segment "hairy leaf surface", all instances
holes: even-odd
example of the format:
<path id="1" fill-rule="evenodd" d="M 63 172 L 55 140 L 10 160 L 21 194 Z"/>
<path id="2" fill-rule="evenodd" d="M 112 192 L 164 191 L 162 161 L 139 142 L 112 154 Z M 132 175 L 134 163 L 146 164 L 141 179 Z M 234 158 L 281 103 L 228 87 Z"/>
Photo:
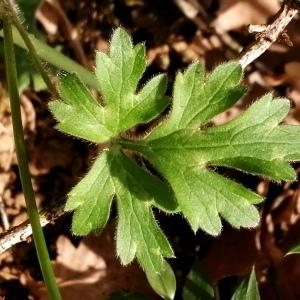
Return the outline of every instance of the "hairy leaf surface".
<path id="1" fill-rule="evenodd" d="M 235 227 L 255 227 L 259 221 L 259 215 L 257 210 L 253 205 L 262 201 L 261 197 L 238 184 L 215 172 L 215 167 L 222 166 L 233 168 L 253 174 L 265 176 L 275 180 L 296 180 L 296 173 L 287 162 L 300 159 L 300 130 L 298 126 L 278 125 L 289 111 L 289 101 L 284 99 L 272 99 L 272 95 L 266 95 L 256 102 L 244 113 L 234 120 L 224 125 L 205 128 L 201 128 L 208 120 L 239 99 L 244 90 L 239 84 L 241 77 L 241 66 L 237 63 L 229 63 L 219 66 L 206 79 L 203 73 L 203 68 L 200 64 L 196 63 L 190 66 L 186 72 L 177 76 L 174 88 L 174 101 L 172 110 L 169 117 L 146 137 L 138 141 L 126 141 L 122 142 L 124 146 L 142 153 L 170 183 L 175 193 L 180 209 L 191 225 L 194 231 L 201 229 L 213 235 L 218 235 L 221 231 L 222 226 L 220 215 Z M 221 85 L 223 92 L 218 91 Z M 198 100 L 198 106 L 194 105 Z"/>
<path id="2" fill-rule="evenodd" d="M 92 231 L 101 231 L 107 222 L 109 217 L 113 199 L 117 200 L 118 220 L 116 239 L 117 243 L 117 254 L 123 264 L 128 264 L 136 257 L 140 264 L 148 275 L 155 290 L 163 297 L 174 295 L 176 286 L 174 274 L 164 258 L 174 256 L 171 246 L 156 221 L 152 209 L 152 205 L 166 212 L 177 212 L 177 206 L 172 189 L 165 183 L 137 164 L 133 160 L 123 153 L 117 144 L 118 136 L 139 123 L 145 123 L 157 116 L 169 104 L 169 99 L 165 96 L 166 84 L 166 78 L 163 74 L 153 78 L 144 86 L 139 88 L 138 83 L 144 73 L 146 65 L 144 45 L 140 44 L 133 46 L 129 35 L 121 29 L 117 29 L 113 34 L 109 54 L 97 53 L 96 60 L 96 73 L 102 98 L 98 101 L 75 74 L 63 74 L 60 79 L 59 86 L 60 99 L 54 101 L 49 104 L 50 109 L 58 121 L 57 128 L 63 132 L 96 143 L 106 142 L 109 149 L 105 149 L 96 159 L 86 176 L 70 191 L 65 210 L 74 210 L 72 229 L 76 235 L 85 235 Z"/>
<path id="3" fill-rule="evenodd" d="M 50 109 L 59 122 L 57 128 L 66 133 L 97 143 L 105 142 L 115 137 L 138 124 L 148 122 L 162 112 L 169 103 L 169 99 L 164 95 L 166 90 L 167 81 L 165 75 L 159 75 L 153 78 L 143 87 L 137 93 L 138 87 L 138 83 L 144 73 L 146 65 L 145 53 L 145 49 L 144 45 L 140 44 L 133 46 L 129 35 L 121 29 L 117 29 L 114 33 L 112 38 L 110 50 L 108 54 L 99 51 L 96 55 L 96 68 L 95 72 L 99 82 L 99 87 L 102 97 L 102 105 L 92 95 L 85 85 L 81 82 L 75 74 L 66 74 L 60 77 L 59 91 L 61 99 L 50 103 Z"/>
<path id="4" fill-rule="evenodd" d="M 83 235 L 95 230 L 101 230 L 107 223 L 113 198 L 117 200 L 118 219 L 116 241 L 117 239 L 117 252 L 122 264 L 127 265 L 136 257 L 142 267 L 155 284 L 154 288 L 162 295 L 174 294 L 176 284 L 173 272 L 163 257 L 174 257 L 173 251 L 167 239 L 155 220 L 151 206 L 155 205 L 166 210 L 176 207 L 171 190 L 158 179 L 134 163 L 131 159 L 114 149 L 110 151 L 104 151 L 97 159 L 88 173 L 76 187 L 70 192 L 65 210 L 75 210 L 72 227 L 74 234 Z M 171 287 L 163 290 L 162 283 L 168 278 L 166 284 Z M 158 198 L 158 206 L 154 201 Z"/>
<path id="5" fill-rule="evenodd" d="M 281 124 L 289 109 L 289 104 L 287 100 L 266 95 L 256 102 L 237 118 L 227 124 L 211 127 L 208 123 L 216 116 L 231 106 L 245 94 L 245 88 L 241 85 L 242 69 L 238 62 L 229 62 L 216 67 L 211 74 L 206 74 L 202 63 L 192 63 L 185 72 L 177 74 L 174 86 L 172 106 L 169 115 L 162 119 L 160 124 L 141 137 L 133 135 L 135 125 L 149 122 L 161 114 L 170 102 L 166 95 L 167 81 L 164 75 L 155 76 L 143 87 L 138 86 L 146 67 L 145 48 L 143 44 L 133 45 L 130 37 L 123 29 L 116 29 L 113 35 L 108 53 L 96 53 L 96 72 L 101 98 L 97 100 L 75 74 L 65 74 L 61 76 L 59 86 L 60 98 L 50 103 L 50 109 L 58 121 L 57 128 L 63 132 L 96 143 L 102 143 L 102 149 L 88 173 L 70 192 L 65 209 L 74 212 L 72 227 L 75 234 L 84 235 L 92 231 L 100 231 L 107 223 L 113 201 L 116 202 L 118 221 L 116 237 L 117 253 L 123 264 L 128 264 L 136 257 L 143 268 L 151 285 L 162 297 L 170 299 L 174 297 L 176 284 L 174 274 L 165 259 L 174 255 L 167 239 L 160 228 L 152 211 L 153 206 L 168 213 L 182 212 L 195 232 L 200 228 L 210 234 L 218 235 L 222 228 L 221 217 L 235 227 L 255 227 L 259 221 L 259 214 L 254 205 L 264 200 L 258 195 L 218 172 L 217 167 L 227 167 L 277 180 L 295 180 L 296 174 L 289 162 L 300 160 L 300 127 Z"/>

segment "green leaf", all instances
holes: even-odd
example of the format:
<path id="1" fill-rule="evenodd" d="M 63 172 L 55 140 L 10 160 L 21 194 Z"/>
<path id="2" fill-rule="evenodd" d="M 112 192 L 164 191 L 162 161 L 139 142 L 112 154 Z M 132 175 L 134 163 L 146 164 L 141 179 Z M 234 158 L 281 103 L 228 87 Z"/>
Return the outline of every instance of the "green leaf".
<path id="1" fill-rule="evenodd" d="M 287 255 L 296 254 L 300 254 L 300 243 L 295 244 L 291 249 L 290 248 L 286 255 L 287 257 Z"/>
<path id="2" fill-rule="evenodd" d="M 113 35 L 111 43 L 110 52 L 107 54 L 101 52 L 97 53 L 96 60 L 96 73 L 99 83 L 102 100 L 105 106 L 101 105 L 91 94 L 81 81 L 73 74 L 68 74 L 61 77 L 59 88 L 61 99 L 50 103 L 50 109 L 59 122 L 57 128 L 66 133 L 97 143 L 106 142 L 138 124 L 147 122 L 151 120 L 164 110 L 170 101 L 165 95 L 167 81 L 165 75 L 158 75 L 151 80 L 138 92 L 138 83 L 146 68 L 145 49 L 144 45 L 140 44 L 133 46 L 129 36 L 123 29 L 116 29 Z"/>
<path id="3" fill-rule="evenodd" d="M 74 210 L 72 229 L 76 235 L 85 235 L 92 231 L 101 231 L 106 224 L 108 220 L 113 199 L 117 201 L 118 221 L 116 238 L 117 253 L 122 264 L 129 264 L 136 257 L 142 267 L 151 280 L 154 289 L 164 297 L 175 292 L 175 278 L 164 258 L 174 256 L 171 246 L 156 221 L 152 209 L 152 205 L 168 213 L 176 212 L 178 206 L 172 190 L 167 183 L 154 176 L 146 169 L 138 165 L 127 155 L 121 152 L 117 142 L 118 136 L 140 123 L 144 123 L 150 121 L 166 108 L 169 102 L 168 98 L 164 95 L 167 83 L 165 75 L 159 75 L 153 78 L 144 86 L 140 88 L 138 84 L 145 70 L 146 65 L 144 45 L 140 44 L 133 46 L 129 35 L 121 29 L 117 29 L 113 35 L 109 54 L 97 53 L 96 73 L 102 98 L 98 101 L 78 78 L 75 74 L 61 74 L 59 85 L 60 99 L 53 101 L 49 104 L 50 109 L 58 121 L 57 129 L 74 136 L 96 143 L 106 142 L 104 151 L 100 154 L 87 174 L 70 192 L 66 205 L 65 210 Z"/>
<path id="4" fill-rule="evenodd" d="M 215 116 L 233 105 L 245 92 L 245 87 L 239 85 L 242 75 L 242 70 L 239 64 L 233 62 L 218 66 L 206 79 L 203 65 L 198 63 L 194 63 L 190 65 L 184 74 L 180 73 L 177 75 L 174 85 L 174 98 L 172 112 L 167 121 L 150 134 L 153 137 L 168 134 L 180 129 L 191 128 L 195 129 L 209 121 Z"/>
<path id="5" fill-rule="evenodd" d="M 176 207 L 171 190 L 156 178 L 138 166 L 129 158 L 115 150 L 115 151 L 104 151 L 97 159 L 88 173 L 72 190 L 69 195 L 65 210 L 75 210 L 72 226 L 73 232 L 78 235 L 84 235 L 95 230 L 101 230 L 107 222 L 113 197 L 116 196 L 117 200 L 119 217 L 117 231 L 117 252 L 123 264 L 129 264 L 136 256 L 142 260 L 142 266 L 155 272 L 159 272 L 163 265 L 163 256 L 168 257 L 172 257 L 173 253 L 169 244 L 155 220 L 151 207 L 152 205 L 156 205 L 155 198 L 160 197 L 164 198 L 166 207 Z M 149 191 L 149 187 L 155 184 L 157 188 L 153 191 Z M 160 206 L 164 203 L 160 201 Z"/>
<path id="6" fill-rule="evenodd" d="M 137 165 L 130 159 L 121 153 L 116 149 L 109 151 L 104 151 L 96 160 L 88 173 L 73 189 L 69 194 L 65 210 L 75 210 L 73 218 L 72 227 L 74 234 L 81 235 L 85 235 L 92 231 L 101 230 L 106 224 L 109 216 L 112 200 L 115 195 L 117 202 L 118 215 L 117 236 L 117 253 L 122 264 L 127 265 L 136 257 L 140 264 L 147 274 L 152 274 L 151 278 L 155 277 L 153 288 L 159 293 L 167 293 L 158 285 L 161 279 L 163 285 L 166 278 L 170 277 L 170 270 L 163 257 L 173 257 L 174 255 L 171 247 L 168 241 L 156 222 L 154 215 L 151 208 L 152 205 L 163 208 L 167 211 L 172 207 L 176 208 L 176 203 L 173 198 L 171 190 L 157 178 L 153 176 Z M 170 278 L 165 284 L 174 284 Z M 159 204 L 156 205 L 155 199 L 159 198 Z M 155 186 L 155 190 L 150 189 Z M 168 276 L 162 276 L 163 273 Z"/>
<path id="7" fill-rule="evenodd" d="M 50 109 L 59 122 L 56 128 L 62 131 L 93 142 L 103 142 L 108 140 L 112 136 L 112 132 L 106 128 L 105 123 L 106 116 L 105 115 L 105 110 L 93 97 L 89 91 L 81 82 L 75 74 L 65 74 L 60 77 L 59 92 L 62 100 L 56 101 L 52 101 L 49 105 Z"/>
<path id="8" fill-rule="evenodd" d="M 33 64 L 31 59 L 28 54 L 27 50 L 25 50 L 17 46 L 15 49 L 16 58 L 16 62 L 18 77 L 18 88 L 20 92 L 32 84 L 33 89 L 36 91 L 40 91 L 46 88 L 46 85 L 43 80 L 41 76 Z M 39 0 L 17 0 L 16 3 L 19 8 L 18 12 L 22 21 L 25 21 L 26 25 L 26 28 L 37 33 L 36 27 L 35 14 L 38 7 L 41 1 Z M 0 58 L 4 60 L 3 46 L 1 45 L 4 43 L 0 40 Z"/>
<path id="9" fill-rule="evenodd" d="M 260 216 L 254 205 L 264 200 L 258 195 L 235 182 L 216 172 L 218 166 L 231 168 L 277 180 L 295 180 L 296 174 L 288 162 L 300 160 L 300 127 L 280 124 L 289 111 L 289 102 L 284 99 L 273 99 L 271 95 L 264 96 L 239 117 L 223 125 L 211 127 L 206 126 L 211 119 L 231 106 L 244 95 L 245 89 L 240 83 L 242 76 L 241 66 L 235 61 L 218 66 L 212 73 L 207 75 L 202 64 L 198 63 L 191 64 L 186 71 L 177 75 L 174 87 L 172 109 L 168 116 L 156 127 L 141 137 L 134 136 L 131 129 L 139 124 L 148 122 L 159 116 L 169 103 L 169 98 L 165 96 L 167 81 L 164 75 L 155 76 L 143 88 L 139 84 L 146 67 L 144 44 L 133 45 L 130 36 L 120 28 L 114 31 L 108 53 L 97 53 L 95 70 L 101 98 L 97 100 L 75 74 L 62 74 L 59 84 L 60 98 L 50 103 L 49 107 L 58 121 L 57 128 L 63 132 L 96 143 L 102 143 L 101 150 L 88 174 L 70 191 L 65 210 L 74 210 L 72 229 L 76 235 L 85 235 L 92 231 L 101 231 L 108 221 L 112 201 L 116 201 L 118 223 L 116 237 L 117 253 L 122 264 L 129 264 L 135 257 L 144 270 L 150 283 L 156 292 L 166 299 L 174 298 L 176 282 L 174 274 L 165 259 L 174 256 L 171 246 L 155 219 L 153 207 L 168 213 L 182 212 L 195 232 L 200 228 L 212 235 L 218 235 L 222 230 L 221 216 L 236 228 L 257 226 Z M 142 158 L 137 162 L 136 157 Z"/>
<path id="10" fill-rule="evenodd" d="M 146 270 L 146 275 L 149 282 L 153 288 L 159 295 L 165 299 L 174 299 L 175 295 L 176 287 L 176 279 L 172 269 L 169 264 L 165 261 L 164 262 L 163 271 L 159 273 L 154 272 Z"/>
<path id="11" fill-rule="evenodd" d="M 111 159 L 108 155 L 107 150 L 97 158 L 89 172 L 72 190 L 69 195 L 65 208 L 66 211 L 76 210 L 73 216 L 72 228 L 74 233 L 78 235 L 85 235 L 94 230 L 101 230 L 106 224 L 109 217 L 111 204 L 114 194 L 114 186 L 110 175 L 109 164 Z"/>
<path id="12" fill-rule="evenodd" d="M 260 300 L 260 297 L 254 268 L 253 268 L 251 272 L 239 285 L 235 291 L 231 299 L 232 300 Z"/>
<path id="13" fill-rule="evenodd" d="M 222 227 L 220 215 L 236 228 L 257 226 L 259 219 L 259 214 L 253 205 L 262 201 L 261 197 L 238 184 L 218 174 L 213 170 L 218 166 L 225 166 L 258 175 L 266 176 L 275 180 L 296 180 L 296 173 L 287 162 L 300 159 L 300 130 L 298 126 L 278 125 L 288 113 L 289 101 L 279 98 L 273 100 L 271 95 L 266 95 L 255 103 L 244 113 L 234 120 L 224 125 L 200 129 L 199 125 L 204 125 L 209 119 L 237 100 L 243 90 L 239 85 L 241 69 L 238 63 L 227 63 L 216 69 L 207 79 L 203 79 L 202 67 L 198 64 L 191 65 L 185 73 L 177 76 L 174 89 L 174 101 L 173 108 L 168 119 L 144 138 L 138 141 L 127 141 L 121 142 L 124 146 L 142 153 L 168 181 L 174 190 L 180 209 L 191 225 L 195 232 L 199 228 L 213 235 L 219 235 Z M 218 92 L 220 84 L 225 93 Z M 198 107 L 196 107 L 194 97 L 198 98 Z M 176 90 L 184 89 L 184 94 Z M 184 82 L 190 82 L 184 87 Z"/>
<path id="14" fill-rule="evenodd" d="M 159 273 L 163 268 L 163 257 L 173 257 L 173 252 L 167 240 L 156 222 L 151 209 L 151 195 L 142 183 L 152 180 L 151 176 L 137 166 L 125 156 L 115 155 L 111 153 L 113 160 L 110 166 L 114 186 L 117 199 L 119 220 L 118 218 L 117 241 L 117 252 L 123 264 L 127 264 L 131 262 L 136 255 L 141 264 L 144 269 Z M 134 176 L 138 173 L 140 173 L 139 177 Z M 166 190 L 165 195 L 170 191 Z"/>
<path id="15" fill-rule="evenodd" d="M 40 91 L 46 88 L 46 85 L 43 80 L 41 76 L 37 71 L 30 59 L 27 52 L 24 50 L 18 47 L 15 48 L 16 59 L 18 78 L 18 88 L 20 92 L 21 92 L 31 84 L 32 84 L 33 89 L 36 91 Z M 3 45 L 3 41 L 0 41 L 0 59 L 4 59 Z"/>
<path id="16" fill-rule="evenodd" d="M 200 266 L 200 263 L 197 259 L 196 261 L 193 265 L 186 279 L 183 289 L 183 299 L 186 300 L 210 300 L 214 299 L 214 291 L 211 283 L 204 269 Z"/>

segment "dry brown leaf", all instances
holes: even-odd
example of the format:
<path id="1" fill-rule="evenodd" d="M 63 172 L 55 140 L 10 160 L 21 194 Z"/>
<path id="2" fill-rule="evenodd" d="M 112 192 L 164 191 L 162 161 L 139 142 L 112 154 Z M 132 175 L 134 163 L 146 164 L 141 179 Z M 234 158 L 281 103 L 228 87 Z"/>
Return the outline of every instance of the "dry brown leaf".
<path id="1" fill-rule="evenodd" d="M 295 88 L 299 90 L 300 90 L 300 62 L 296 61 L 292 61 L 290 62 L 285 64 L 284 68 L 286 76 L 286 81 Z"/>
<path id="2" fill-rule="evenodd" d="M 129 290 L 145 293 L 153 297 L 150 299 L 156 299 L 151 289 L 148 284 L 144 274 L 140 268 L 134 263 L 127 267 L 123 267 L 115 256 L 114 233 L 114 227 L 111 223 L 100 236 L 92 235 L 86 237 L 82 239 L 76 248 L 66 236 L 60 236 L 57 241 L 57 258 L 54 264 L 54 268 L 56 276 L 63 299 L 82 300 L 97 300 L 102 299 L 114 292 Z M 46 290 L 40 284 L 28 276 L 23 279 L 23 284 L 29 287 L 32 294 L 40 300 L 47 300 Z"/>
<path id="3" fill-rule="evenodd" d="M 213 25 L 214 27 L 218 28 L 218 31 L 225 32 L 237 29 L 243 26 L 246 26 L 250 24 L 265 24 L 268 18 L 276 13 L 279 9 L 280 5 L 278 0 L 238 0 L 240 1 L 232 0 L 221 0 L 217 18 L 214 20 Z"/>
<path id="4" fill-rule="evenodd" d="M 217 282 L 219 280 L 228 276 L 236 275 L 240 276 L 245 274 L 251 270 L 251 268 L 257 260 L 259 255 L 258 246 L 256 240 L 257 230 L 240 230 L 240 231 L 230 228 L 226 228 L 220 237 L 215 241 L 207 254 L 202 261 L 203 266 L 204 266 L 213 282 Z"/>
<path id="5" fill-rule="evenodd" d="M 7 171 L 10 169 L 13 159 L 14 153 L 14 143 L 12 134 L 13 133 L 8 130 L 6 131 L 8 132 L 0 134 L 0 169 Z"/>
<path id="6" fill-rule="evenodd" d="M 53 168 L 57 166 L 66 167 L 66 169 L 70 169 L 71 165 L 74 164 L 74 156 L 69 154 L 76 153 L 74 145 L 67 140 L 62 137 L 55 135 L 50 136 L 43 136 L 35 142 L 34 146 L 31 152 L 31 159 L 29 163 L 30 173 L 35 176 L 46 174 Z"/>
<path id="7" fill-rule="evenodd" d="M 300 118 L 300 62 L 296 61 L 292 61 L 285 64 L 284 68 L 285 74 L 284 72 L 285 81 L 284 83 L 289 85 L 289 88 L 287 92 L 287 97 L 293 100 L 294 106 L 292 111 L 289 115 L 287 122 L 289 122 L 292 124 L 299 124 Z"/>

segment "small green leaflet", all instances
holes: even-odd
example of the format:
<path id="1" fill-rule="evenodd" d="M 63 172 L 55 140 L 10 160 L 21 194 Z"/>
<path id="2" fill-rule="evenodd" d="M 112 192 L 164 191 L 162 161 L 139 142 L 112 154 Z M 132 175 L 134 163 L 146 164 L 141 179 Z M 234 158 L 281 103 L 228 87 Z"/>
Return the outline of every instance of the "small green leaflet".
<path id="1" fill-rule="evenodd" d="M 250 274 L 244 279 L 241 282 L 235 291 L 231 299 L 232 300 L 260 300 L 260 297 L 254 268 L 253 268 Z"/>
<path id="2" fill-rule="evenodd" d="M 102 151 L 95 160 L 89 172 L 70 192 L 65 209 L 74 212 L 72 229 L 75 234 L 82 235 L 102 230 L 108 220 L 113 199 L 117 202 L 118 220 L 116 239 L 118 256 L 123 264 L 129 264 L 135 257 L 145 271 L 151 285 L 162 297 L 171 299 L 175 292 L 175 276 L 164 258 L 173 257 L 171 246 L 156 221 L 151 208 L 155 207 L 168 213 L 181 212 L 187 219 L 194 231 L 201 229 L 212 235 L 218 235 L 222 229 L 221 216 L 236 228 L 257 226 L 260 215 L 254 205 L 261 202 L 262 198 L 239 184 L 214 172 L 216 167 L 223 166 L 278 180 L 295 180 L 296 174 L 288 162 L 300 160 L 300 130 L 298 126 L 279 125 L 289 111 L 289 102 L 284 99 L 272 99 L 271 95 L 264 96 L 239 117 L 225 125 L 210 127 L 205 126 L 211 119 L 231 106 L 244 95 L 245 89 L 240 83 L 242 76 L 241 66 L 235 61 L 218 66 L 210 75 L 205 74 L 204 67 L 201 63 L 191 64 L 185 72 L 177 75 L 175 82 L 172 102 L 166 95 L 167 81 L 164 75 L 155 76 L 143 88 L 138 85 L 146 67 L 145 50 L 143 43 L 133 46 L 130 36 L 120 28 L 114 31 L 108 53 L 96 53 L 96 71 L 101 99 L 97 100 L 75 74 L 63 74 L 59 83 L 60 98 L 50 103 L 49 107 L 58 122 L 56 127 L 63 132 L 101 145 Z M 159 125 L 140 138 L 128 131 L 139 124 L 146 123 L 158 117 L 172 103 L 171 111 Z M 156 177 L 142 164 L 136 162 L 137 155 L 149 161 L 164 179 Z"/>
<path id="3" fill-rule="evenodd" d="M 121 153 L 119 149 L 113 149 L 109 151 L 105 151 L 97 158 L 89 172 L 82 180 L 70 193 L 65 210 L 75 210 L 73 218 L 72 229 L 75 234 L 84 235 L 95 230 L 101 230 L 106 224 L 109 217 L 110 209 L 113 197 L 117 198 L 118 220 L 116 239 L 117 245 L 117 252 L 122 264 L 127 265 L 136 257 L 149 279 L 154 278 L 151 283 L 153 288 L 162 296 L 175 294 L 176 284 L 175 278 L 171 269 L 163 258 L 174 256 L 171 246 L 155 220 L 151 207 L 152 205 L 167 211 L 176 210 L 176 205 L 171 190 L 158 179 L 137 165 L 129 158 Z M 164 282 L 168 286 L 166 291 L 161 286 Z M 163 275 L 159 286 L 157 277 Z M 170 296 L 165 299 L 172 299 Z"/>

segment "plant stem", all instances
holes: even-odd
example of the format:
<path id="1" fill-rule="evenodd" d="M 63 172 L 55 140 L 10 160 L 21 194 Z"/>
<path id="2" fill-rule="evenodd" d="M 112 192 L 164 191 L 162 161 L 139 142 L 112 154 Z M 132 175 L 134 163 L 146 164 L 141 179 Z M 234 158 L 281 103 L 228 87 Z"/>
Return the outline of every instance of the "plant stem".
<path id="1" fill-rule="evenodd" d="M 216 300 L 220 300 L 220 295 L 219 288 L 217 284 L 216 283 L 213 287 L 214 293 L 214 299 Z"/>
<path id="2" fill-rule="evenodd" d="M 27 34 L 33 45 L 36 50 L 38 56 L 43 60 L 51 64 L 56 67 L 60 70 L 64 70 L 70 73 L 76 73 L 81 80 L 87 85 L 91 86 L 97 90 L 99 90 L 99 85 L 95 75 L 90 71 L 85 68 L 73 60 L 41 41 L 36 38 L 31 34 Z M 18 46 L 24 49 L 27 48 L 23 40 L 18 31 L 13 28 L 13 33 L 14 43 Z M 0 31 L 0 37 L 2 34 Z"/>
<path id="3" fill-rule="evenodd" d="M 20 102 L 17 86 L 17 76 L 16 65 L 13 41 L 11 21 L 6 20 L 3 22 L 4 38 L 4 45 L 5 61 L 7 80 L 10 99 L 14 137 L 19 170 L 20 174 L 21 182 L 25 198 L 28 216 L 33 230 L 33 238 L 35 245 L 39 262 L 49 296 L 53 300 L 60 300 L 61 298 L 56 282 L 45 240 L 40 222 L 34 193 L 31 181 L 31 177 L 29 171 L 23 130 L 21 117 Z"/>
<path id="4" fill-rule="evenodd" d="M 37 70 L 38 70 L 47 86 L 53 96 L 57 96 L 57 91 L 55 87 L 52 83 L 49 77 L 41 63 L 36 51 L 28 35 L 28 34 L 22 25 L 18 20 L 18 18 L 14 18 L 13 22 L 24 42 L 32 59 Z"/>
<path id="5" fill-rule="evenodd" d="M 50 78 L 43 67 L 37 54 L 34 47 L 29 38 L 27 32 L 19 20 L 19 16 L 16 12 L 16 6 L 15 1 L 11 0 L 6 0 L 7 2 L 7 10 L 9 11 L 9 15 L 10 16 L 5 19 L 10 20 L 10 22 L 14 24 L 23 40 L 31 57 L 36 68 L 38 70 L 52 95 L 54 96 L 58 96 L 55 86 L 51 82 Z"/>

